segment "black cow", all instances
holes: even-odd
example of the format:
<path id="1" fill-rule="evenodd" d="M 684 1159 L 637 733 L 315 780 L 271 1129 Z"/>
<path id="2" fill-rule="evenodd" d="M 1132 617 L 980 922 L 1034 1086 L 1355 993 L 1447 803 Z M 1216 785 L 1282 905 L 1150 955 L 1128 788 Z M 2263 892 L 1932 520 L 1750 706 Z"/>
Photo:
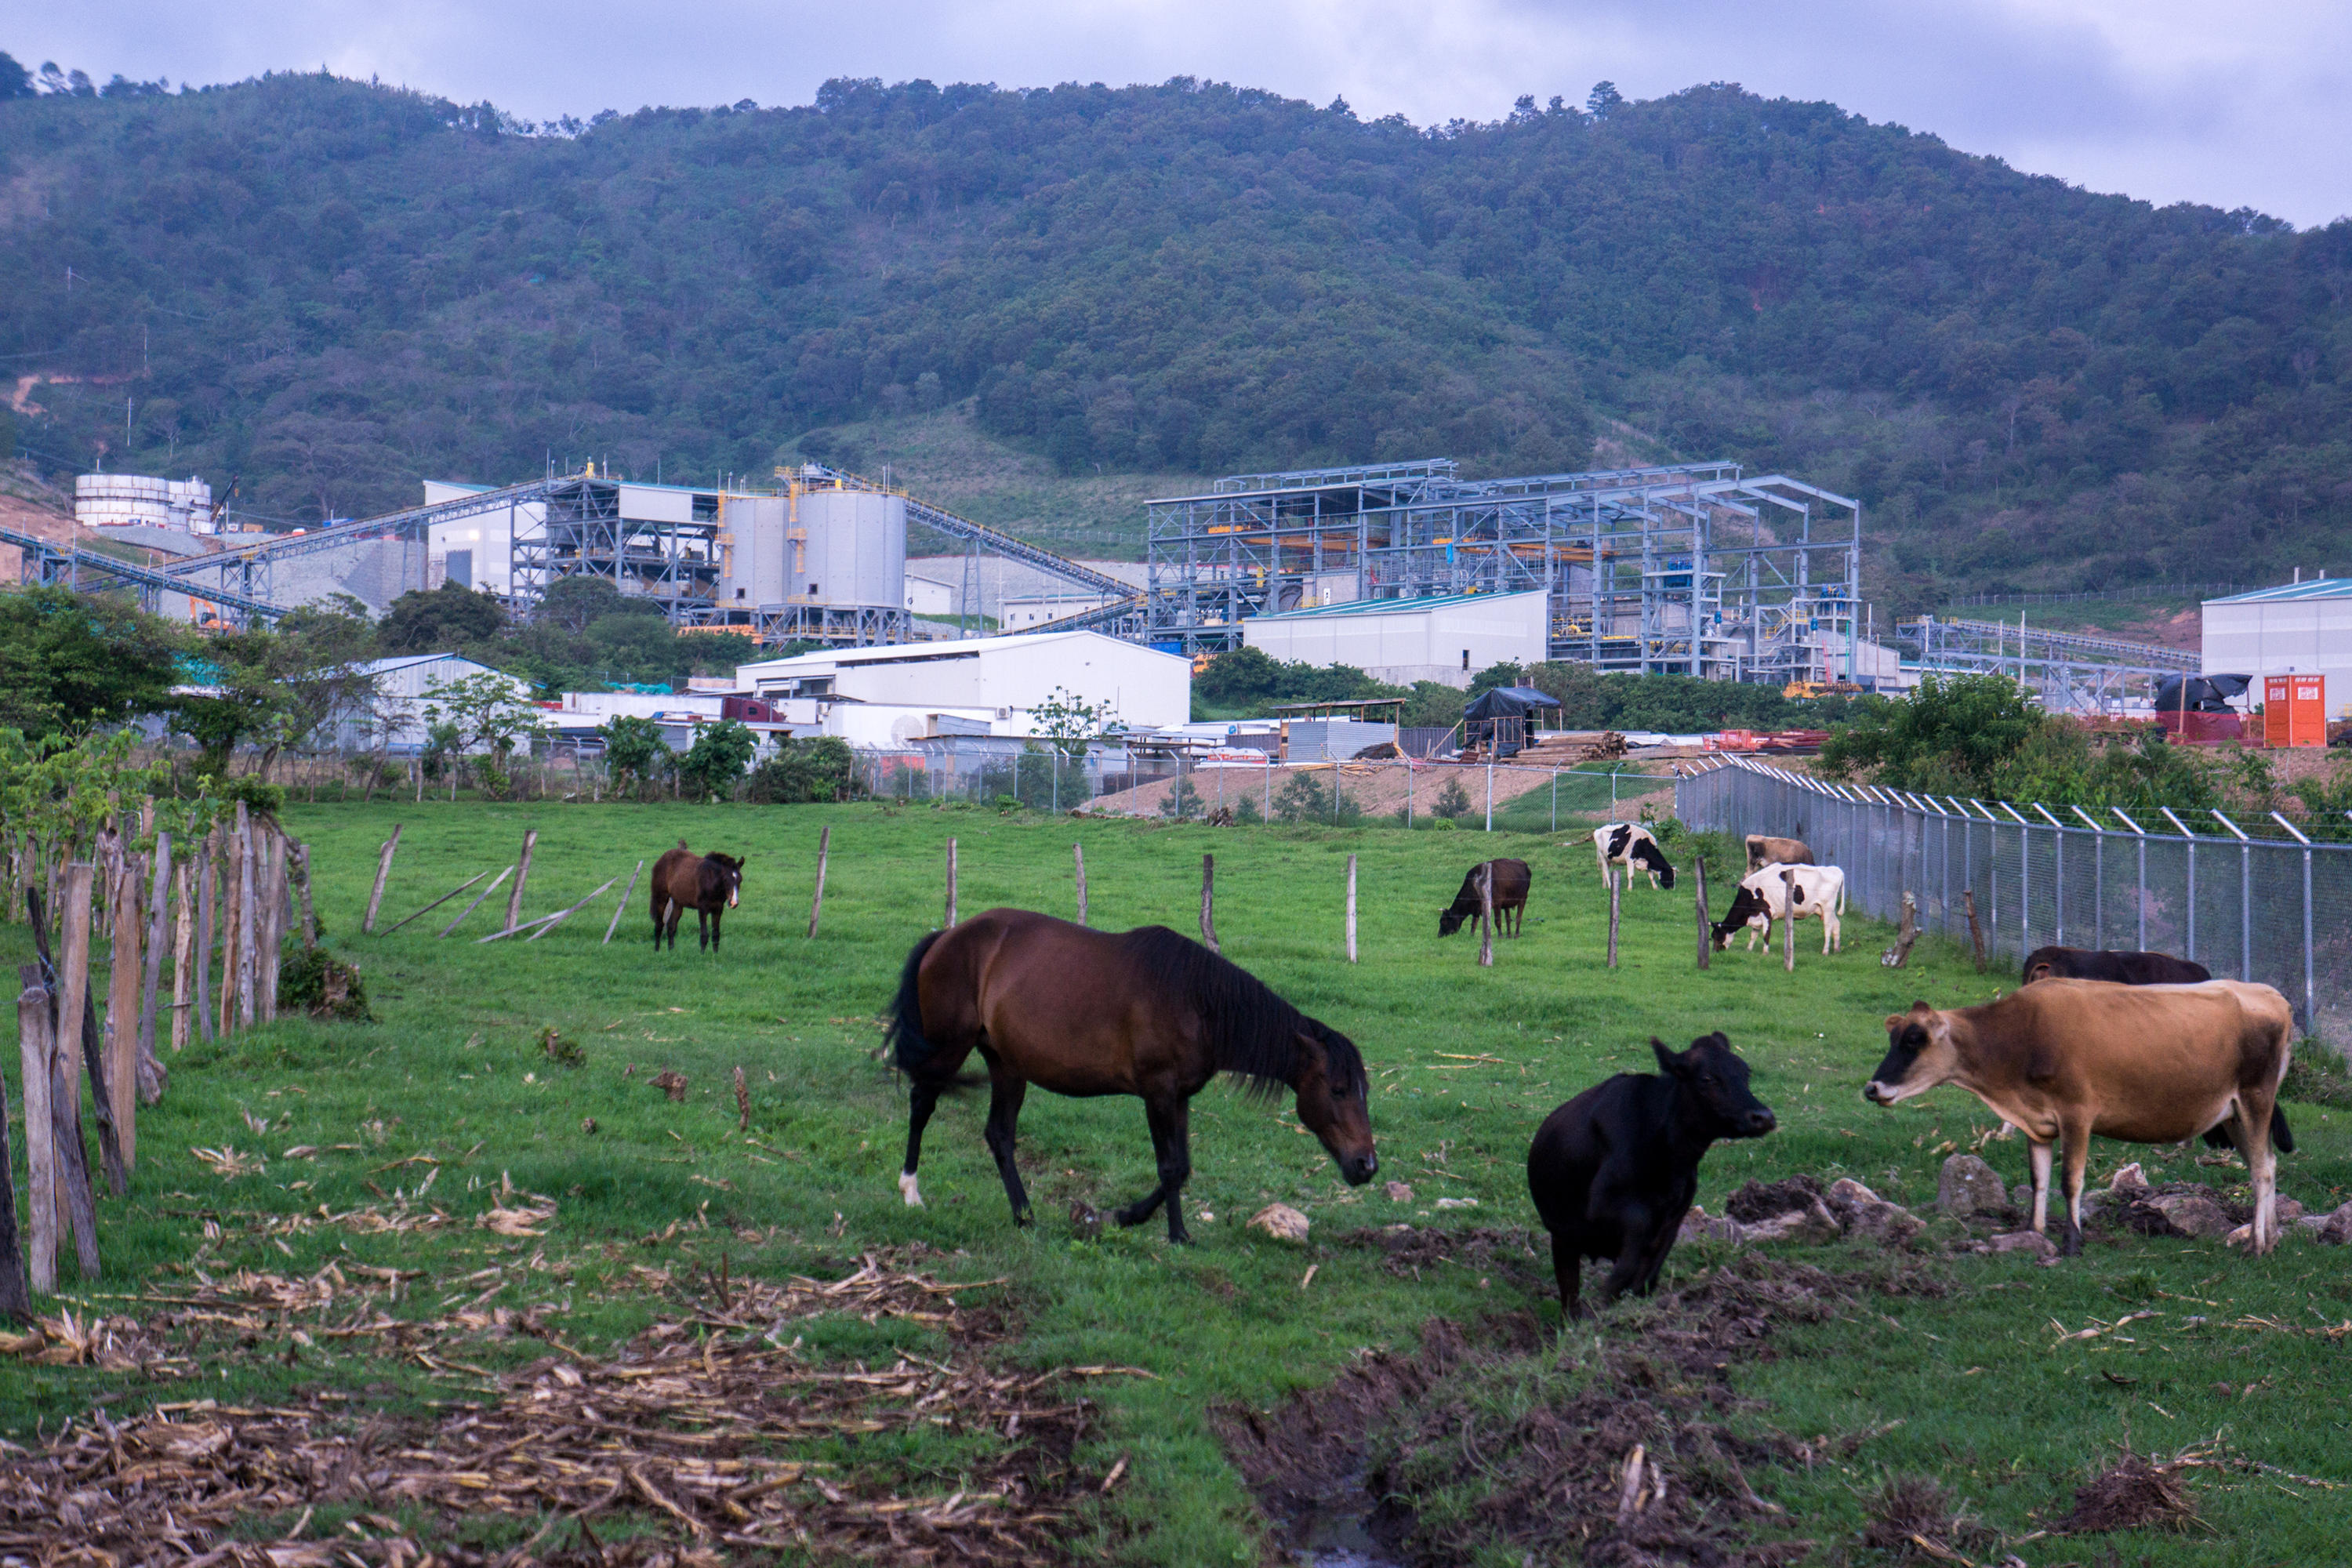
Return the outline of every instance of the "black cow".
<path id="1" fill-rule="evenodd" d="M 1527 862 L 1514 858 L 1498 858 L 1483 864 L 1492 869 L 1492 900 L 1497 934 L 1517 935 L 1531 884 L 1531 870 Z M 1481 902 L 1478 885 L 1479 867 L 1471 868 L 1451 906 L 1440 913 L 1439 936 L 1449 936 L 1480 913 Z"/>
<path id="2" fill-rule="evenodd" d="M 2156 952 L 2088 950 L 2052 945 L 2034 950 L 2025 961 L 2022 972 L 2023 984 L 2047 978 L 2086 979 L 2136 985 L 2202 983 L 2213 977 L 2204 965 Z"/>
<path id="3" fill-rule="evenodd" d="M 1718 1139 L 1759 1137 L 1774 1131 L 1774 1113 L 1748 1090 L 1749 1068 L 1717 1031 L 1677 1055 L 1654 1037 L 1650 1042 L 1664 1076 L 1619 1074 L 1580 1094 L 1549 1115 L 1531 1142 L 1528 1165 L 1530 1194 L 1552 1241 L 1552 1254 L 1565 1319 L 1578 1315 L 1581 1258 L 1613 1259 L 1613 1267 L 1598 1293 L 1602 1305 L 1625 1292 L 1646 1293 L 1652 1289 L 1695 1196 L 1696 1167 L 1711 1143 Z"/>

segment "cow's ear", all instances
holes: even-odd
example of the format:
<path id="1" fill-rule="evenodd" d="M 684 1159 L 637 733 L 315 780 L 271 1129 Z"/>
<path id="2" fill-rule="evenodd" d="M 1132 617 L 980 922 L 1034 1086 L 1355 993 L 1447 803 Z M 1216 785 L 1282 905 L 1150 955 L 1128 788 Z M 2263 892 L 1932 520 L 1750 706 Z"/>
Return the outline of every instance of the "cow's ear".
<path id="1" fill-rule="evenodd" d="M 1885 1026 L 1891 1030 L 1902 1026 L 1907 1022 L 1907 1015 L 1888 1015 L 1885 1020 Z"/>
<path id="2" fill-rule="evenodd" d="M 1661 1039 L 1653 1037 L 1649 1042 L 1662 1069 L 1671 1075 L 1678 1075 L 1683 1071 L 1684 1064 L 1681 1058 L 1664 1044 Z"/>

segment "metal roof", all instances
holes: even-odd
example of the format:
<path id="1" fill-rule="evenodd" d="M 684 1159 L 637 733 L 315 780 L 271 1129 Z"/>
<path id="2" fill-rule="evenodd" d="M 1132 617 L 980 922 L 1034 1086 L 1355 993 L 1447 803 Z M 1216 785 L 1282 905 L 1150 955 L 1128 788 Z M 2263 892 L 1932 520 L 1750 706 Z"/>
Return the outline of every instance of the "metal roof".
<path id="1" fill-rule="evenodd" d="M 2202 601 L 2206 604 L 2247 604 L 2322 599 L 2352 598 L 2352 577 L 2326 578 L 2322 577 Z"/>
<path id="2" fill-rule="evenodd" d="M 1542 589 L 1532 589 L 1517 594 L 1471 594 L 1391 599 L 1367 599 L 1254 616 L 1253 620 L 1263 622 L 1373 615 L 1407 614 L 1474 603 L 1490 603 L 1543 593 Z"/>

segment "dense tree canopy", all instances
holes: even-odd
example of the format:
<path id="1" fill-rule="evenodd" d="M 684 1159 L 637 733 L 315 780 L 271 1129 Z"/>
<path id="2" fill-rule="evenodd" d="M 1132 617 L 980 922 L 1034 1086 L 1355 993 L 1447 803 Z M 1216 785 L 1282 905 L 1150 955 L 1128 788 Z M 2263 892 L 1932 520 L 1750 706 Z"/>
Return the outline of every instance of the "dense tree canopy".
<path id="1" fill-rule="evenodd" d="M 1583 109 L 1527 98 L 1503 121 L 1421 129 L 1210 82 L 1028 90 L 835 80 L 806 108 L 650 109 L 551 128 L 364 83 L 293 74 L 175 96 L 128 82 L 0 102 L 0 353 L 47 376 L 18 438 L 54 463 L 242 477 L 247 504 L 294 520 L 409 504 L 427 472 L 506 479 L 591 454 L 641 473 L 761 472 L 781 444 L 827 423 L 971 399 L 982 426 L 1075 471 L 1226 469 L 1446 453 L 1490 474 L 1685 455 L 1787 469 L 1863 499 L 1881 543 L 1868 569 L 1901 605 L 1952 584 L 2239 577 L 2313 563 L 2352 516 L 2352 223 L 2299 235 L 2261 215 L 2097 196 L 1822 104 L 1768 100 L 1719 83 L 1636 104 L 1602 83 Z"/>

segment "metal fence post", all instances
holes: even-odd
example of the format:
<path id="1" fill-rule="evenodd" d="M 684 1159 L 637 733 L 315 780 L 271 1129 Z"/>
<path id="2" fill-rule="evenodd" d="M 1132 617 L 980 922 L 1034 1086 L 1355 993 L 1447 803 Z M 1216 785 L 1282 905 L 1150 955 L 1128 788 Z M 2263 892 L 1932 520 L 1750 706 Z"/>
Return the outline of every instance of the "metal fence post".
<path id="1" fill-rule="evenodd" d="M 2249 837 L 2217 808 L 2211 808 L 2211 815 L 2237 837 L 2241 845 L 2241 904 L 2242 952 L 2238 979 L 2252 980 L 2251 948 L 2251 850 Z"/>
<path id="2" fill-rule="evenodd" d="M 2197 837 L 2168 807 L 2159 807 L 2163 814 L 2179 831 L 2187 841 L 2186 860 L 2186 897 L 2187 908 L 2185 957 L 2192 962 L 2196 961 L 2197 912 L 2196 860 Z"/>
<path id="3" fill-rule="evenodd" d="M 2070 808 L 2094 833 L 2094 948 L 2104 949 L 2104 844 L 2105 829 L 2077 804 Z"/>
<path id="4" fill-rule="evenodd" d="M 2316 1035 L 2314 943 L 2313 855 L 2309 838 L 2291 822 L 2276 811 L 2272 811 L 2271 816 L 2302 846 L 2303 951 L 2304 1027 L 2306 1036 Z"/>
<path id="5" fill-rule="evenodd" d="M 1551 784 L 1550 824 L 1550 831 L 1557 832 L 1559 769 L 1554 768 L 1552 775 Z"/>
<path id="6" fill-rule="evenodd" d="M 2055 863 L 2054 885 L 2055 892 L 2053 942 L 2061 946 L 2065 945 L 2065 860 L 2066 831 L 2046 806 L 2034 802 L 2034 809 L 2046 819 L 2053 830 L 2053 856 Z"/>
<path id="7" fill-rule="evenodd" d="M 2147 849 L 2145 830 L 2119 807 L 2109 807 L 2136 834 L 2137 862 L 2136 885 L 2137 949 L 2143 952 L 2147 950 Z"/>

